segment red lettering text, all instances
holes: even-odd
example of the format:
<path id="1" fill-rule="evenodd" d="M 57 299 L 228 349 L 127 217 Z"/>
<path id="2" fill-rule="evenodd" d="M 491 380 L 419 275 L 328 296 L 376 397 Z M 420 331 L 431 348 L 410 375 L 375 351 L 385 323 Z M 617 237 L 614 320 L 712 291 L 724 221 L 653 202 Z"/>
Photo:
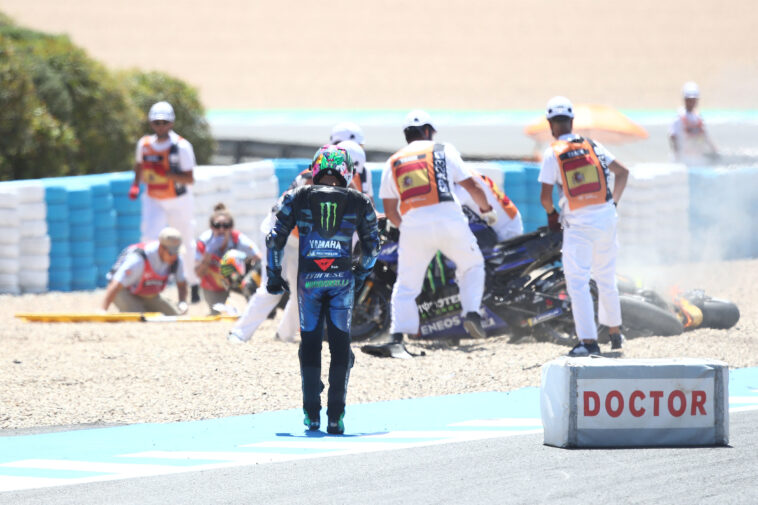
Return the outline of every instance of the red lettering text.
<path id="1" fill-rule="evenodd" d="M 707 392 L 702 390 L 693 390 L 688 393 L 678 389 L 666 392 L 660 390 L 644 392 L 640 390 L 633 390 L 627 398 L 620 390 L 610 390 L 601 397 L 601 393 L 594 391 L 583 391 L 583 416 L 588 417 L 596 417 L 604 409 L 605 414 L 611 418 L 617 418 L 623 415 L 626 408 L 633 417 L 640 418 L 652 409 L 652 415 L 658 418 L 661 414 L 661 405 L 665 396 L 666 406 L 668 410 L 668 414 L 673 417 L 681 417 L 688 412 L 688 401 L 690 416 L 706 415 Z"/>
<path id="2" fill-rule="evenodd" d="M 691 415 L 693 416 L 697 415 L 697 410 L 702 415 L 706 415 L 704 406 L 707 396 L 705 391 L 700 390 L 696 390 L 692 392 L 692 398 Z"/>
<path id="3" fill-rule="evenodd" d="M 591 391 L 584 391 L 584 416 L 589 417 L 598 415 L 600 408 L 600 401 L 598 393 Z M 594 405 L 594 407 L 590 407 L 591 401 Z"/>
<path id="4" fill-rule="evenodd" d="M 611 390 L 606 397 L 605 406 L 607 412 L 609 416 L 614 418 L 618 417 L 622 414 L 624 407 L 624 400 L 622 394 L 616 390 Z M 616 398 L 617 408 L 614 410 L 612 407 L 612 400 Z"/>
<path id="5" fill-rule="evenodd" d="M 660 397 L 661 399 L 663 395 L 663 391 L 650 391 L 650 397 L 654 399 L 653 414 L 655 416 L 659 416 L 659 403 Z"/>
<path id="6" fill-rule="evenodd" d="M 630 395 L 629 409 L 634 417 L 638 417 L 643 416 L 646 410 L 644 407 L 638 409 L 635 403 L 636 399 L 644 400 L 646 396 L 642 391 L 636 390 Z"/>
<path id="7" fill-rule="evenodd" d="M 668 409 L 670 414 L 674 417 L 680 417 L 686 410 L 686 398 L 683 392 L 679 390 L 675 390 L 671 392 L 668 398 Z M 679 400 L 679 408 L 675 409 L 674 406 L 674 402 L 675 398 Z"/>

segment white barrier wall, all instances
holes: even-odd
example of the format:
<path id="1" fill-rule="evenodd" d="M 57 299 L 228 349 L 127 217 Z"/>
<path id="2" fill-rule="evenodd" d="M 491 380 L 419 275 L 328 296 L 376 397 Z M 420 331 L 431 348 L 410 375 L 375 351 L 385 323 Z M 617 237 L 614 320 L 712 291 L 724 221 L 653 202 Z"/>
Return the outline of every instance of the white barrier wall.
<path id="1" fill-rule="evenodd" d="M 19 259 L 20 223 L 18 197 L 11 187 L 3 187 L 0 191 L 0 293 L 16 294 L 20 292 L 18 279 L 19 265 Z"/>
<path id="2" fill-rule="evenodd" d="M 50 238 L 48 234 L 46 216 L 45 189 L 40 183 L 29 183 L 16 186 L 19 205 L 18 209 L 20 222 L 19 227 L 20 232 L 19 247 L 19 287 L 22 292 L 35 293 L 40 293 L 48 291 L 48 273 L 50 265 Z"/>
<path id="3" fill-rule="evenodd" d="M 620 244 L 619 264 L 639 264 L 674 263 L 688 260 L 690 248 L 689 215 L 689 197 L 688 174 L 686 166 L 677 164 L 640 164 L 631 167 L 627 186 L 617 209 L 619 217 L 618 226 L 618 236 Z"/>
<path id="4" fill-rule="evenodd" d="M 209 227 L 209 219 L 216 204 L 224 203 L 234 217 L 235 228 L 250 237 L 259 247 L 263 248 L 263 240 L 260 227 L 279 195 L 279 182 L 275 174 L 274 164 L 272 160 L 240 164 L 227 167 L 197 167 L 195 173 L 195 184 L 193 188 L 195 196 L 195 229 L 198 236 Z"/>

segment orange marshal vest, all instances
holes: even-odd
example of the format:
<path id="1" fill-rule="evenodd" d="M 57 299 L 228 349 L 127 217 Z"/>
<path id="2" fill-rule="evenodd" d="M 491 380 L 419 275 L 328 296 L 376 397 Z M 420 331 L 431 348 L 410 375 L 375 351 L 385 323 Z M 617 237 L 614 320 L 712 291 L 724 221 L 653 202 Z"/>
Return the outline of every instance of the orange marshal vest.
<path id="1" fill-rule="evenodd" d="M 140 144 L 142 153 L 142 180 L 147 184 L 147 194 L 153 198 L 160 199 L 174 198 L 185 193 L 187 189 L 185 185 L 173 182 L 166 177 L 166 173 L 171 172 L 177 173 L 181 170 L 178 164 L 178 145 L 172 142 L 168 149 L 160 151 L 154 149 L 151 144 L 150 140 L 150 136 L 145 136 L 140 140 Z M 172 158 L 176 158 L 176 162 L 172 162 Z"/>
<path id="2" fill-rule="evenodd" d="M 607 183 L 609 170 L 599 159 L 590 140 L 579 137 L 571 140 L 559 140 L 550 144 L 557 160 L 562 181 L 563 191 L 570 210 L 576 210 L 591 205 L 601 204 L 613 198 Z"/>
<path id="3" fill-rule="evenodd" d="M 178 261 L 177 259 L 171 266 L 167 274 L 162 276 L 157 274 L 153 269 L 151 264 L 144 250 L 146 243 L 138 243 L 127 247 L 126 253 L 137 252 L 144 259 L 144 269 L 141 277 L 137 284 L 129 288 L 130 292 L 135 295 L 147 297 L 153 297 L 159 294 L 164 290 L 170 275 L 176 272 Z"/>
<path id="4" fill-rule="evenodd" d="M 516 206 L 496 184 L 492 179 L 487 176 L 470 169 L 473 175 L 478 177 L 488 186 L 495 196 L 499 204 L 511 219 L 515 218 L 518 213 L 518 210 Z"/>
<path id="5" fill-rule="evenodd" d="M 447 201 L 454 201 L 450 188 L 450 183 L 447 179 L 446 161 L 443 144 L 434 143 L 432 147 L 417 151 L 403 149 L 392 156 L 389 161 L 392 172 L 393 178 L 400 194 L 400 211 L 403 215 L 412 209 L 436 204 Z"/>

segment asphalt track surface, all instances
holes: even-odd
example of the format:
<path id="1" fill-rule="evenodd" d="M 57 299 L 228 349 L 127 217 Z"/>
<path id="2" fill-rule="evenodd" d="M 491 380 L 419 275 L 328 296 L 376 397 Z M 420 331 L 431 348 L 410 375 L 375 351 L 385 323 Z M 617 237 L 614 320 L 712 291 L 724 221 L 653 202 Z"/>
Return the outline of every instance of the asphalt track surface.
<path id="1" fill-rule="evenodd" d="M 758 480 L 755 475 L 758 440 L 758 411 L 732 413 L 730 447 L 568 450 L 543 446 L 541 433 L 401 450 L 230 468 L 168 476 L 114 481 L 0 494 L 0 504 L 47 504 L 73 505 L 96 504 L 177 504 L 190 505 L 260 503 L 273 504 L 423 504 L 446 503 L 469 504 L 536 503 L 584 504 L 591 503 L 625 504 L 630 503 L 685 504 L 702 503 L 749 504 L 758 502 Z"/>

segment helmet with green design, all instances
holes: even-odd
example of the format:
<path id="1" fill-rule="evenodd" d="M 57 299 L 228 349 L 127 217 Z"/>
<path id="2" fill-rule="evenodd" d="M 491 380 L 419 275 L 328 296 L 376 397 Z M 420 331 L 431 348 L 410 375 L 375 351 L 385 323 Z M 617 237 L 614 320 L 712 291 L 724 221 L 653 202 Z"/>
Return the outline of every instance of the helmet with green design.
<path id="1" fill-rule="evenodd" d="M 343 148 L 333 145 L 323 145 L 316 153 L 311 164 L 311 169 L 313 176 L 313 184 L 320 184 L 321 179 L 328 174 L 336 177 L 342 187 L 347 187 L 352 179 L 354 169 L 352 160 L 348 152 Z"/>
<path id="2" fill-rule="evenodd" d="M 234 288 L 238 288 L 246 272 L 247 268 L 245 263 L 247 256 L 244 252 L 235 249 L 231 249 L 224 254 L 219 263 L 219 269 L 222 276 L 227 287 Z"/>

